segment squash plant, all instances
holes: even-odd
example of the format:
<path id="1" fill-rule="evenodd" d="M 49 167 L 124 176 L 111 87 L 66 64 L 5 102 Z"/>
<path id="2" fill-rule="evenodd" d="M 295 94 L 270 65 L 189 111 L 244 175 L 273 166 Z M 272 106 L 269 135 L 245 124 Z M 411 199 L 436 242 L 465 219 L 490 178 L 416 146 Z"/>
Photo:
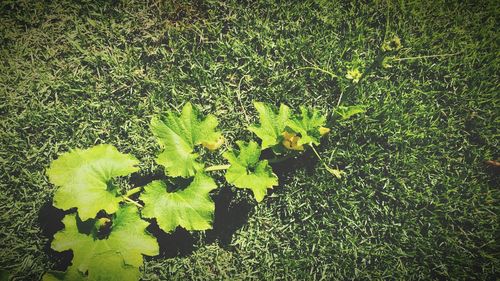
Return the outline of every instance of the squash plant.
<path id="1" fill-rule="evenodd" d="M 221 132 L 217 130 L 218 122 L 214 115 L 203 116 L 189 103 L 185 104 L 179 115 L 172 111 L 151 118 L 151 129 L 162 150 L 156 157 L 156 163 L 163 166 L 166 176 L 191 179 L 191 183 L 184 189 L 169 188 L 168 183 L 157 179 L 143 187 L 137 187 L 127 192 L 114 184 L 113 179 L 137 172 L 139 162 L 134 156 L 119 152 L 114 146 L 107 144 L 97 145 L 86 150 L 76 149 L 62 155 L 51 163 L 47 173 L 50 182 L 58 187 L 54 194 L 53 205 L 62 210 L 75 210 L 63 218 L 64 229 L 55 234 L 51 247 L 56 251 L 73 251 L 72 263 L 65 272 L 50 271 L 43 276 L 43 280 L 137 280 L 141 277 L 139 269 L 143 262 L 143 255 L 154 256 L 159 254 L 158 240 L 145 230 L 149 223 L 141 218 L 154 219 L 162 230 L 169 233 L 180 227 L 190 231 L 211 230 L 215 207 L 209 193 L 219 186 L 208 173 L 218 170 L 226 170 L 225 178 L 228 183 L 238 188 L 251 190 L 257 202 L 263 201 L 268 190 L 278 185 L 278 179 L 268 161 L 261 156 L 261 150 L 271 149 L 279 161 L 286 160 L 310 148 L 319 157 L 314 147 L 330 129 L 326 127 L 326 116 L 314 109 L 300 108 L 300 113 L 296 114 L 287 106 L 282 104 L 279 108 L 260 102 L 253 103 L 259 113 L 260 124 L 250 126 L 249 130 L 260 138 L 261 145 L 254 141 L 236 141 L 237 147 L 223 153 L 223 157 L 229 163 L 207 167 L 196 150 L 202 147 L 209 150 L 217 150 L 225 142 Z M 342 120 L 354 114 L 365 112 L 361 106 L 349 107 L 339 107 L 336 112 Z M 330 168 L 322 161 L 324 166 L 336 176 L 341 176 L 341 171 Z M 129 197 L 139 192 L 142 204 Z"/>

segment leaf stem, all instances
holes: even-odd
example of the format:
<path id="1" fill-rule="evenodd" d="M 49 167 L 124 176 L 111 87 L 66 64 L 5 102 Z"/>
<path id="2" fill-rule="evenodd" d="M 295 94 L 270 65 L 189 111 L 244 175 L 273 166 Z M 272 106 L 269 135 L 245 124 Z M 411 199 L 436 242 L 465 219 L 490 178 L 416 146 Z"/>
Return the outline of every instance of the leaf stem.
<path id="1" fill-rule="evenodd" d="M 238 89 L 236 93 L 237 95 L 237 97 L 243 112 L 248 125 L 250 122 L 250 120 L 248 116 L 245 108 L 241 100 L 241 84 L 243 80 L 243 79 L 247 77 L 247 75 L 243 75 L 240 80 L 238 85 Z"/>
<path id="2" fill-rule="evenodd" d="M 341 91 L 337 102 L 336 107 L 339 107 L 343 96 L 343 92 Z"/>
<path id="3" fill-rule="evenodd" d="M 144 206 L 137 202 L 131 199 L 125 195 L 123 195 L 122 198 L 129 203 L 131 203 L 135 205 L 140 208 L 144 207 Z"/>
<path id="4" fill-rule="evenodd" d="M 315 154 L 322 164 L 325 164 L 323 160 L 317 151 L 314 146 L 314 144 L 310 143 L 310 146 Z"/>
<path id="5" fill-rule="evenodd" d="M 205 170 L 206 172 L 213 171 L 226 170 L 232 165 L 226 164 L 228 165 L 216 165 L 205 168 Z"/>
<path id="6" fill-rule="evenodd" d="M 316 150 L 314 146 L 314 144 L 310 143 L 310 146 L 315 154 L 323 165 L 327 171 L 339 179 L 340 179 L 343 173 L 341 170 L 335 169 L 332 168 L 327 165 Z"/>
<path id="7" fill-rule="evenodd" d="M 399 58 L 395 58 L 392 60 L 396 61 L 400 61 L 416 59 L 433 58 L 437 57 L 441 57 L 454 56 L 460 54 L 460 52 L 456 52 L 458 53 L 445 54 L 429 55 L 417 56 L 411 57 Z"/>
<path id="8" fill-rule="evenodd" d="M 131 189 L 126 192 L 125 196 L 128 197 L 129 197 L 141 191 L 141 187 L 138 187 Z"/>
<path id="9" fill-rule="evenodd" d="M 303 66 L 305 67 L 300 67 L 292 70 L 283 74 L 278 75 L 273 77 L 273 78 L 277 78 L 282 76 L 286 76 L 290 74 L 301 70 L 305 70 L 309 69 L 310 70 L 314 70 L 319 71 L 325 73 L 329 75 L 333 78 L 337 78 L 338 76 L 332 72 L 316 66 Z"/>

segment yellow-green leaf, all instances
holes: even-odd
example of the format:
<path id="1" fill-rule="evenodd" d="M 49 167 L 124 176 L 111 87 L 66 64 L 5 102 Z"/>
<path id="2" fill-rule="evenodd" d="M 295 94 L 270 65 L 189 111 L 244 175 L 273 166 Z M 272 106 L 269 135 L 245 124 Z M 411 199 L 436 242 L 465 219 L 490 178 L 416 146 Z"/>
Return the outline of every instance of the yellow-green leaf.
<path id="1" fill-rule="evenodd" d="M 257 143 L 252 141 L 247 143 L 238 140 L 237 144 L 240 150 L 234 150 L 224 153 L 223 157 L 229 161 L 231 165 L 227 171 L 225 177 L 228 182 L 239 188 L 251 189 L 257 202 L 262 201 L 266 194 L 268 189 L 278 185 L 278 177 L 273 173 L 272 169 L 268 164 L 267 160 L 259 161 L 261 149 Z"/>
<path id="2" fill-rule="evenodd" d="M 151 128 L 159 143 L 163 150 L 156 159 L 157 163 L 165 167 L 166 173 L 170 176 L 190 177 L 196 174 L 197 171 L 203 169 L 204 165 L 196 160 L 199 155 L 194 152 L 195 146 L 203 144 L 217 144 L 221 137 L 221 133 L 215 130 L 218 124 L 216 117 L 210 114 L 204 119 L 193 107 L 188 101 L 184 106 L 180 115 L 178 115 L 174 112 L 170 111 L 164 115 L 152 117 Z"/>
<path id="3" fill-rule="evenodd" d="M 74 253 L 72 263 L 66 272 L 50 272 L 44 276 L 44 280 L 118 280 L 139 280 L 139 268 L 143 263 L 143 255 L 153 256 L 159 254 L 159 247 L 155 238 L 146 232 L 146 227 L 150 224 L 140 218 L 136 206 L 128 205 L 119 209 L 113 217 L 110 235 L 104 239 L 97 238 L 96 219 L 83 222 L 74 214 L 66 215 L 63 221 L 64 229 L 55 234 L 51 245 L 53 249 L 60 252 L 70 250 Z"/>
<path id="4" fill-rule="evenodd" d="M 128 175 L 138 170 L 136 166 L 139 163 L 137 159 L 131 155 L 120 153 L 114 146 L 106 144 L 101 144 L 85 150 L 77 149 L 71 151 L 60 156 L 57 160 L 53 161 L 47 171 L 50 182 L 59 187 L 56 191 L 54 197 L 54 206 L 61 209 L 66 210 L 76 207 L 80 217 L 84 220 L 94 217 L 101 210 L 105 210 L 109 215 L 117 211 L 120 200 L 122 200 L 116 187 L 112 185 L 111 180 L 115 177 Z"/>
<path id="5" fill-rule="evenodd" d="M 210 197 L 209 192 L 218 187 L 212 178 L 202 173 L 197 173 L 189 186 L 184 189 L 173 192 L 169 192 L 165 182 L 161 181 L 154 181 L 144 187 L 145 191 L 140 198 L 145 204 L 142 213 L 143 217 L 148 218 L 155 218 L 160 228 L 166 232 L 172 232 L 179 226 L 189 230 L 206 230 L 212 228 L 212 221 L 215 208 L 214 203 Z"/>
<path id="6" fill-rule="evenodd" d="M 260 125 L 256 126 L 250 126 L 249 130 L 255 133 L 262 141 L 262 149 L 264 149 L 278 145 L 281 145 L 282 139 L 283 141 L 282 132 L 285 130 L 286 124 L 291 115 L 289 107 L 283 104 L 280 105 L 279 111 L 272 106 L 261 102 L 254 102 L 254 105 L 257 110 L 259 114 L 260 121 Z"/>
<path id="7" fill-rule="evenodd" d="M 326 117 L 317 110 L 309 110 L 304 107 L 301 107 L 301 115 L 298 116 L 291 119 L 286 123 L 287 127 L 294 131 L 296 133 L 300 134 L 300 138 L 297 142 L 297 146 L 308 144 L 314 144 L 319 145 L 321 136 L 320 128 L 324 126 L 326 122 Z"/>

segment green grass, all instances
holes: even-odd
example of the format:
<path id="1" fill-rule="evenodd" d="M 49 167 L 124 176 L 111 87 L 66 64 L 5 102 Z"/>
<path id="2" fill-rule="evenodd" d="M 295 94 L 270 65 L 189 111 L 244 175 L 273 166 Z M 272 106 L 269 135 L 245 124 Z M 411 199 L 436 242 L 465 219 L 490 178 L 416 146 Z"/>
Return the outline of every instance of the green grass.
<path id="1" fill-rule="evenodd" d="M 146 7 L 139 1 L 115 1 L 107 4 L 23 1 L 5 1 L 0 4 L 0 158 L 1 162 L 0 201 L 0 268 L 9 272 L 13 280 L 38 280 L 46 270 L 57 267 L 65 256 L 48 250 L 52 233 L 61 225 L 49 206 L 55 188 L 48 183 L 45 172 L 51 160 L 73 147 L 86 148 L 98 143 L 114 144 L 123 152 L 132 153 L 142 161 L 142 175 L 153 177 L 162 170 L 152 160 L 159 150 L 147 125 L 152 115 L 190 102 L 218 117 L 229 147 L 238 139 L 256 138 L 245 128 L 257 118 L 251 101 L 313 106 L 331 115 L 342 93 L 341 105 L 365 104 L 368 112 L 344 123 L 332 123 L 332 132 L 318 150 L 322 157 L 348 174 L 341 180 L 334 179 L 311 155 L 276 167 L 281 183 L 261 204 L 255 204 L 250 194 L 224 184 L 212 195 L 218 204 L 214 231 L 190 234 L 184 231 L 161 235 L 162 256 L 146 259 L 143 280 L 278 279 L 292 280 L 373 279 L 426 280 L 462 279 L 495 280 L 499 267 L 498 224 L 499 172 L 483 162 L 499 159 L 498 32 L 499 1 L 451 3 L 440 1 L 376 1 L 370 4 L 320 1 L 244 3 L 208 1 L 150 1 Z M 376 64 L 385 35 L 399 35 L 404 48 L 391 54 L 399 58 L 446 55 L 393 61 L 390 69 Z M 362 81 L 355 85 L 344 76 L 354 66 L 365 72 Z M 137 175 L 123 182 L 133 185 L 145 184 Z M 211 159 L 213 164 L 224 162 L 218 154 Z M 310 68 L 315 67 L 334 73 L 337 77 Z"/>

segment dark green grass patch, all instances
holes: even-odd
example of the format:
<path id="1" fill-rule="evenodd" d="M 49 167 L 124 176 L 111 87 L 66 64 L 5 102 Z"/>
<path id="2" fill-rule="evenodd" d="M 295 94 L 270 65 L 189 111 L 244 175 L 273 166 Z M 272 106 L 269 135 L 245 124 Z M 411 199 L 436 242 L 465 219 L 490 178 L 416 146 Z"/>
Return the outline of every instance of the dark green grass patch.
<path id="1" fill-rule="evenodd" d="M 143 280 L 278 279 L 292 280 L 401 279 L 469 279 L 494 280 L 499 268 L 498 229 L 499 170 L 484 163 L 488 160 L 499 160 L 499 133 L 498 4 L 494 1 L 462 3 L 377 1 L 373 3 L 340 1 L 266 2 L 173 1 L 88 3 L 58 1 L 54 3 L 5 1 L 0 4 L 0 172 L 0 269 L 16 280 L 37 280 L 47 270 L 67 265 L 68 255 L 49 250 L 50 237 L 59 227 L 60 214 L 49 207 L 54 189 L 47 181 L 44 170 L 57 155 L 75 147 L 85 148 L 98 143 L 110 143 L 142 160 L 140 174 L 153 179 L 162 175 L 152 158 L 159 150 L 148 127 L 151 116 L 167 109 L 180 108 L 187 100 L 219 118 L 229 148 L 234 140 L 254 138 L 246 127 L 258 118 L 251 101 L 313 106 L 331 115 L 340 98 L 342 105 L 365 104 L 368 112 L 343 123 L 331 122 L 332 131 L 318 151 L 328 163 L 347 172 L 339 181 L 322 168 L 313 155 L 275 166 L 281 183 L 261 204 L 255 204 L 249 193 L 224 185 L 212 195 L 217 203 L 214 231 L 191 234 L 180 229 L 172 235 L 160 234 L 161 256 L 146 259 Z M 390 68 L 381 67 L 383 40 L 395 35 L 401 38 L 402 49 L 388 53 Z M 364 74 L 356 85 L 344 75 L 355 67 Z M 134 175 L 124 183 L 137 187 L 146 184 Z M 211 158 L 214 164 L 223 161 L 219 154 Z"/>

